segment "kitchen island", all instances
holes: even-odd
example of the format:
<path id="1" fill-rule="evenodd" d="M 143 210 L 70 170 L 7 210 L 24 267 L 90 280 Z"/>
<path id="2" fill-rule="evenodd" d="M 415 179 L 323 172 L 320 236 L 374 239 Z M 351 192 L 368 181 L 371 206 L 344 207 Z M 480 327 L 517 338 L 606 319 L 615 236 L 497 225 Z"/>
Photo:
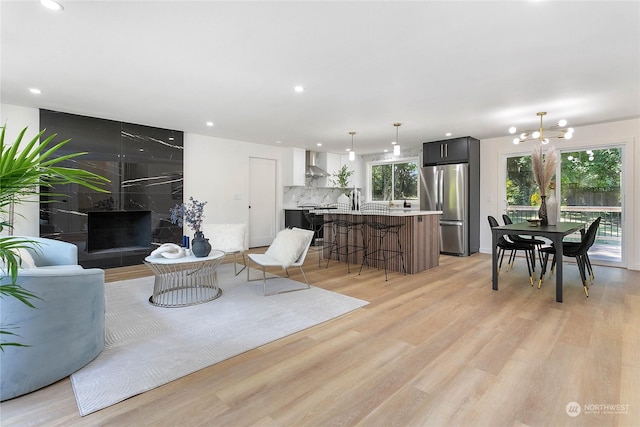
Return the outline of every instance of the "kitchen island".
<path id="1" fill-rule="evenodd" d="M 356 222 L 374 221 L 386 224 L 400 224 L 399 239 L 404 255 L 405 265 L 407 274 L 414 274 L 439 266 L 440 242 L 440 235 L 439 218 L 442 211 L 430 211 L 391 209 L 389 213 L 377 215 L 363 214 L 359 211 L 343 212 L 338 212 L 330 210 L 314 210 L 313 213 L 324 215 L 325 220 L 344 220 Z M 378 247 L 378 241 L 371 238 L 371 229 L 365 224 L 351 231 L 348 243 L 351 247 L 363 247 L 363 240 L 368 246 L 367 250 L 371 253 Z M 324 255 L 326 259 L 329 255 L 329 249 L 334 237 L 331 224 L 326 224 L 325 236 Z M 402 272 L 402 262 L 400 257 L 395 257 L 389 260 L 388 270 Z M 350 255 L 349 263 L 358 265 L 362 264 L 364 250 L 359 250 Z M 395 236 L 389 236 L 387 249 L 398 250 L 398 242 Z M 373 261 L 368 267 L 379 268 L 384 268 L 381 261 Z M 347 244 L 346 237 L 338 235 L 338 246 Z M 336 255 L 332 253 L 331 259 L 337 259 Z"/>

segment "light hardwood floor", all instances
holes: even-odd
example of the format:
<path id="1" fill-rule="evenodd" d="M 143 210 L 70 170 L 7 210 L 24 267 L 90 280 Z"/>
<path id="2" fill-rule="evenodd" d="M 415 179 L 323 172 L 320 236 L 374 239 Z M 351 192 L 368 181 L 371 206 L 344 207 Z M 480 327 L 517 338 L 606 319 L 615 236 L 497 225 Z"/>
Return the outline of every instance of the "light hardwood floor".
<path id="1" fill-rule="evenodd" d="M 92 414 L 80 418 L 68 378 L 34 393 L 1 403 L 1 425 L 75 426 L 80 425 L 123 426 L 153 425 L 172 426 L 355 426 L 640 426 L 640 272 L 595 266 L 596 280 L 587 299 L 583 293 L 576 266 L 566 264 L 564 303 L 555 303 L 555 279 L 547 280 L 540 290 L 529 285 L 523 258 L 517 261 L 515 270 L 500 273 L 500 291 L 491 290 L 490 255 L 477 254 L 464 258 L 441 256 L 440 267 L 415 275 L 390 274 L 387 283 L 381 270 L 346 273 L 346 265 L 332 262 L 329 269 L 319 268 L 315 256 L 308 256 L 305 269 L 312 285 L 370 301 L 369 305 L 354 312 L 248 352 Z M 121 280 L 150 274 L 144 266 L 107 270 L 107 281 Z M 580 403 L 583 413 L 571 418 L 565 410 L 570 401 Z M 621 405 L 610 414 L 600 405 Z"/>

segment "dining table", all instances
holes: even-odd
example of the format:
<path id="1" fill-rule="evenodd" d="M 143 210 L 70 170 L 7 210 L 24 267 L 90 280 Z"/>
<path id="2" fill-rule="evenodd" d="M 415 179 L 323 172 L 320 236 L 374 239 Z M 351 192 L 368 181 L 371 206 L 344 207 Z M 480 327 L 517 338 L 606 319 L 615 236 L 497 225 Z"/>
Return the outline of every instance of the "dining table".
<path id="1" fill-rule="evenodd" d="M 559 222 L 555 225 L 533 225 L 529 222 L 521 222 L 507 225 L 492 227 L 492 286 L 493 290 L 498 290 L 498 267 L 497 246 L 499 238 L 504 235 L 523 235 L 538 236 L 548 238 L 553 244 L 556 249 L 556 289 L 556 302 L 563 302 L 563 246 L 562 241 L 566 236 L 579 231 L 584 234 L 585 224 L 576 222 Z"/>

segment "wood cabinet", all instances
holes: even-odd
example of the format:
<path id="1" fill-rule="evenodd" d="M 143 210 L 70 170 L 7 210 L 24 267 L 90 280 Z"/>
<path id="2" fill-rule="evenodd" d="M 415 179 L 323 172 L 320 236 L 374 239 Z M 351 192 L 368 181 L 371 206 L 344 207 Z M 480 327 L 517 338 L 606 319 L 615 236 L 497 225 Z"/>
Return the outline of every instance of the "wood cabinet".
<path id="1" fill-rule="evenodd" d="M 305 186 L 305 149 L 293 147 L 285 149 L 283 156 L 283 186 Z"/>
<path id="2" fill-rule="evenodd" d="M 473 157 L 474 150 L 479 150 L 479 140 L 471 137 L 461 137 L 441 141 L 425 142 L 423 145 L 423 166 L 429 166 L 442 164 L 463 163 L 468 163 Z"/>

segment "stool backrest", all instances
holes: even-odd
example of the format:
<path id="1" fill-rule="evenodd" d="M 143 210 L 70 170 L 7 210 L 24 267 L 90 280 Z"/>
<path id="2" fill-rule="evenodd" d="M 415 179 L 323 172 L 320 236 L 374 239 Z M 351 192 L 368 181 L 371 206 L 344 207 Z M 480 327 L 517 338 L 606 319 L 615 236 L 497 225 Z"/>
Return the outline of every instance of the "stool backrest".
<path id="1" fill-rule="evenodd" d="M 389 208 L 387 204 L 371 202 L 361 204 L 361 210 L 360 208 L 362 214 L 377 215 L 385 215 L 389 213 Z"/>

